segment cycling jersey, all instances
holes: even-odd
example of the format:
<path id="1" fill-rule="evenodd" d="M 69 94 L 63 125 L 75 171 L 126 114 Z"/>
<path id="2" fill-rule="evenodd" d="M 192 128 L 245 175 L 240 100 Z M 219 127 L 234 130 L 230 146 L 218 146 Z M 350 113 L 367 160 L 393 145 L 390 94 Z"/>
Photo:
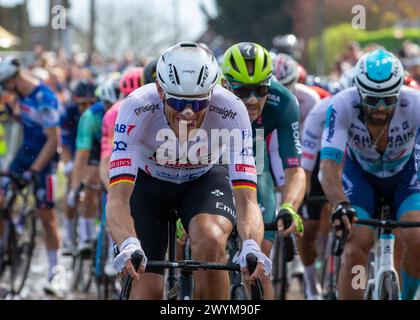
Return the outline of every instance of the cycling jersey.
<path id="1" fill-rule="evenodd" d="M 30 94 L 24 97 L 20 97 L 18 101 L 21 108 L 20 121 L 23 127 L 23 145 L 29 150 L 30 150 L 37 155 L 47 140 L 44 130 L 50 128 L 59 126 L 60 114 L 62 108 L 55 94 L 45 85 L 41 83 L 40 85 L 36 86 Z"/>
<path id="2" fill-rule="evenodd" d="M 322 138 L 321 159 L 331 159 L 341 163 L 346 146 L 348 146 L 347 150 L 353 154 L 355 159 L 366 172 L 378 177 L 390 177 L 401 171 L 409 160 L 413 152 L 416 132 L 420 126 L 420 91 L 403 86 L 400 91 L 397 105 L 389 125 L 388 134 L 388 143 L 383 156 L 378 152 L 372 142 L 364 117 L 363 111 L 360 105 L 360 96 L 356 88 L 349 88 L 339 93 L 332 98 L 327 114 L 325 127 Z"/>
<path id="3" fill-rule="evenodd" d="M 98 165 L 100 158 L 100 147 L 102 130 L 102 121 L 105 111 L 105 106 L 100 102 L 96 102 L 83 113 L 80 118 L 78 126 L 76 144 L 76 150 L 89 150 L 90 152 L 89 165 Z"/>
<path id="4" fill-rule="evenodd" d="M 326 116 L 327 111 L 330 105 L 331 97 L 327 97 L 319 102 L 310 112 L 307 117 L 304 123 L 303 129 L 302 140 L 302 167 L 307 171 L 313 172 L 317 159 L 318 155 L 321 145 L 322 134 L 324 129 Z"/>
<path id="5" fill-rule="evenodd" d="M 261 115 L 252 125 L 254 130 L 264 128 L 264 138 L 270 140 L 269 135 L 277 132 L 273 137 L 277 140 L 277 144 L 274 148 L 270 146 L 269 152 L 273 152 L 281 159 L 281 163 L 284 168 L 299 167 L 301 163 L 301 145 L 299 136 L 300 124 L 299 126 L 300 112 L 299 107 L 295 96 L 288 90 L 277 82 L 272 79 L 267 100 Z"/>
<path id="6" fill-rule="evenodd" d="M 105 114 L 103 118 L 102 127 L 101 150 L 101 160 L 111 156 L 113 147 L 114 137 L 114 131 L 118 113 L 122 105 L 122 101 L 119 101 L 113 105 Z"/>
<path id="7" fill-rule="evenodd" d="M 68 148 L 72 155 L 74 155 L 76 146 L 77 130 L 78 124 L 80 117 L 80 113 L 77 104 L 72 102 L 65 104 L 65 113 L 64 111 L 60 118 L 61 136 L 62 144 Z"/>
<path id="8" fill-rule="evenodd" d="M 308 86 L 305 85 L 300 83 L 295 84 L 295 89 L 294 93 L 298 101 L 300 109 L 300 123 L 303 124 L 307 116 L 314 106 L 321 100 L 317 92 L 313 89 Z"/>
<path id="9" fill-rule="evenodd" d="M 229 175 L 234 189 L 239 188 L 247 188 L 256 189 L 256 171 L 252 145 L 252 132 L 248 114 L 245 107 L 241 101 L 229 91 L 217 85 L 213 91 L 210 105 L 206 113 L 200 128 L 194 136 L 190 136 L 187 142 L 181 144 L 169 125 L 164 112 L 164 105 L 158 94 L 155 84 L 150 84 L 140 88 L 127 97 L 123 102 L 117 118 L 114 135 L 114 144 L 110 167 L 110 186 L 122 182 L 134 184 L 138 168 L 157 179 L 179 184 L 194 180 L 207 173 L 223 154 L 222 160 L 228 154 Z M 229 140 L 229 135 L 236 136 Z"/>
<path id="10" fill-rule="evenodd" d="M 316 92 L 307 86 L 299 83 L 296 86 L 295 94 L 299 104 L 300 114 L 299 121 L 302 125 L 310 111 L 320 100 L 320 99 Z M 278 186 L 283 186 L 285 181 L 284 172 L 284 168 L 285 168 L 281 156 L 277 151 L 278 149 L 284 147 L 279 145 L 279 139 L 278 141 L 279 134 L 275 134 L 269 138 L 267 142 L 272 170 L 275 179 Z M 300 134 L 299 130 L 297 134 Z M 300 137 L 298 135 L 298 140 Z"/>

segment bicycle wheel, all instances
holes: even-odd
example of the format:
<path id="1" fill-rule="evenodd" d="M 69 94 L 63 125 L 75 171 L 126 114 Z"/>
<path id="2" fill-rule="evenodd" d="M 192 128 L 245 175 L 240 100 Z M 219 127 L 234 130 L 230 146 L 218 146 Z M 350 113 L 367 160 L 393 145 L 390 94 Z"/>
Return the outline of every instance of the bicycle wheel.
<path id="1" fill-rule="evenodd" d="M 15 225 L 12 225 L 10 237 L 11 243 L 11 290 L 13 294 L 19 294 L 24 285 L 28 275 L 35 245 L 36 219 L 35 210 L 24 210 L 19 217 L 19 223 Z"/>
<path id="2" fill-rule="evenodd" d="M 108 245 L 108 238 L 107 233 L 102 228 L 98 238 L 96 249 L 95 268 L 95 275 L 97 287 L 97 294 L 99 300 L 108 300 L 109 294 L 109 288 L 110 282 L 107 275 L 105 273 L 105 265 L 107 257 Z"/>
<path id="3" fill-rule="evenodd" d="M 378 296 L 379 300 L 399 300 L 399 288 L 396 276 L 393 272 L 385 272 L 382 276 L 380 281 L 379 284 L 379 292 Z"/>
<path id="4" fill-rule="evenodd" d="M 73 283 L 73 290 L 77 290 L 87 294 L 89 290 L 95 270 L 94 268 L 95 262 L 94 260 L 95 258 L 94 252 L 88 252 L 79 254 L 75 258 L 75 275 Z"/>
<path id="5" fill-rule="evenodd" d="M 242 284 L 236 284 L 231 287 L 231 300 L 250 300 L 246 289 L 244 285 Z"/>

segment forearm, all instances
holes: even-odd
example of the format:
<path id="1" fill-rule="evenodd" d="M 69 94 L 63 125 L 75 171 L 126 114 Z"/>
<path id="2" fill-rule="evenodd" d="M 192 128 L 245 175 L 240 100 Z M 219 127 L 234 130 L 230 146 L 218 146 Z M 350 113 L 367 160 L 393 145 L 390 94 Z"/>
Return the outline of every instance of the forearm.
<path id="1" fill-rule="evenodd" d="M 132 237 L 137 237 L 135 231 L 134 222 L 130 214 L 130 206 L 129 201 L 123 201 L 117 198 L 109 200 L 107 204 L 106 211 L 106 218 L 109 229 L 113 239 L 120 246 L 127 238 Z"/>
<path id="2" fill-rule="evenodd" d="M 300 206 L 303 200 L 305 192 L 306 182 L 306 176 L 303 168 L 290 168 L 285 170 L 285 185 L 282 196 L 282 203 L 286 203 L 290 204 L 297 210 Z"/>
<path id="3" fill-rule="evenodd" d="M 90 153 L 90 151 L 86 150 L 78 150 L 76 153 L 74 166 L 72 174 L 72 179 L 71 189 L 73 190 L 79 187 L 79 186 L 82 181 L 84 174 L 83 174 L 87 165 Z"/>
<path id="4" fill-rule="evenodd" d="M 109 166 L 110 158 L 108 157 L 103 158 L 105 159 L 101 159 L 99 167 L 101 181 L 105 188 L 108 188 L 109 182 Z"/>
<path id="5" fill-rule="evenodd" d="M 40 153 L 31 166 L 31 170 L 38 172 L 42 171 L 45 166 L 49 163 L 57 152 L 58 141 L 57 138 L 50 137 L 44 145 Z"/>
<path id="6" fill-rule="evenodd" d="M 250 199 L 245 199 L 244 201 L 236 202 L 237 220 L 237 229 L 240 236 L 242 240 L 251 239 L 255 240 L 260 246 L 263 239 L 264 230 L 264 226 L 261 212 L 257 202 Z"/>
<path id="7" fill-rule="evenodd" d="M 333 160 L 327 159 L 321 161 L 320 168 L 321 174 L 321 178 L 320 182 L 325 193 L 327 198 L 332 205 L 335 206 L 341 202 L 348 200 L 344 193 L 342 186 L 342 181 L 341 177 L 342 171 L 342 166 Z"/>

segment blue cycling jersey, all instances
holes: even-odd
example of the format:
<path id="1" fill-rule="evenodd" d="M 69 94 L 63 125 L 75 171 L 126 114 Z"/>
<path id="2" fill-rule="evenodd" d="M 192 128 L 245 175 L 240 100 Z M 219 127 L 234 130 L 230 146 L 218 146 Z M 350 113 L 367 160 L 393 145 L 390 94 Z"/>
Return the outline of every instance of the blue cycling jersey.
<path id="1" fill-rule="evenodd" d="M 61 115 L 60 119 L 61 135 L 62 144 L 68 148 L 73 155 L 75 151 L 77 133 L 77 128 L 79 121 L 81 115 L 78 106 L 74 102 L 70 102 L 64 105 L 64 111 Z"/>
<path id="2" fill-rule="evenodd" d="M 59 126 L 60 112 L 62 108 L 60 103 L 53 91 L 44 84 L 40 83 L 28 96 L 18 98 L 21 109 L 20 121 L 23 126 L 23 145 L 29 150 L 33 150 L 34 153 L 38 153 L 42 148 L 48 138 L 43 130 Z"/>

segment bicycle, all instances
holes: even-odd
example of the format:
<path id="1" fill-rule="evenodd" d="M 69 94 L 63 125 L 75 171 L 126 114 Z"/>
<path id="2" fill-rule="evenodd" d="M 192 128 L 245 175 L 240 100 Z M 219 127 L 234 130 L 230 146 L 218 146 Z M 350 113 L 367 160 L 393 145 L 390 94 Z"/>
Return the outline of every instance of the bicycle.
<path id="1" fill-rule="evenodd" d="M 378 227 L 378 239 L 373 250 L 375 254 L 374 260 L 369 264 L 370 268 L 369 273 L 370 278 L 364 296 L 365 300 L 400 300 L 400 288 L 398 275 L 394 267 L 394 242 L 395 238 L 392 232 L 393 229 L 400 228 L 413 228 L 420 227 L 420 221 L 418 222 L 399 221 L 388 220 L 390 216 L 390 210 L 389 205 L 385 203 L 384 199 L 381 199 L 381 219 L 358 219 L 356 224 L 368 226 Z"/>
<path id="2" fill-rule="evenodd" d="M 240 265 L 233 263 L 202 262 L 191 260 L 176 261 L 176 223 L 178 216 L 176 211 L 172 211 L 168 220 L 169 228 L 169 242 L 168 255 L 169 261 L 147 261 L 146 271 L 150 268 L 157 268 L 168 269 L 167 284 L 167 290 L 165 295 L 168 300 L 192 300 L 193 296 L 193 280 L 192 276 L 194 271 L 201 269 L 208 270 L 223 270 L 240 272 Z M 120 300 L 128 300 L 131 289 L 132 279 L 128 274 L 124 279 L 120 296 Z M 251 296 L 253 300 L 262 300 L 263 296 L 261 284 L 258 280 L 255 286 L 251 284 Z M 132 254 L 133 267 L 137 270 L 139 267 L 143 257 L 138 250 Z M 257 261 L 255 255 L 249 255 L 247 258 L 248 267 L 251 274 L 256 268 Z M 180 275 L 178 278 L 175 274 L 175 269 L 180 269 Z"/>
<path id="3" fill-rule="evenodd" d="M 295 234 L 291 234 L 285 238 L 281 233 L 277 233 L 274 241 L 272 250 L 273 254 L 272 261 L 273 262 L 271 280 L 273 284 L 275 297 L 279 300 L 286 300 L 286 296 L 289 286 L 289 279 L 288 264 L 293 261 L 294 257 L 297 254 Z M 266 223 L 264 225 L 265 231 L 278 231 L 277 221 L 274 222 Z M 289 228 L 292 222 L 291 220 L 286 220 L 284 224 L 285 229 Z"/>
<path id="4" fill-rule="evenodd" d="M 89 291 L 91 283 L 96 273 L 95 267 L 97 258 L 96 257 L 96 249 L 98 240 L 95 238 L 93 245 L 94 250 L 89 250 L 79 252 L 76 250 L 78 242 L 78 235 L 77 228 L 75 228 L 75 234 L 73 238 L 74 242 L 73 247 L 75 248 L 72 253 L 73 262 L 72 263 L 72 269 L 74 275 L 72 285 L 72 289 L 80 291 L 86 293 Z M 86 190 L 103 191 L 104 189 L 102 185 L 96 185 L 81 183 L 79 187 L 76 189 L 75 194 L 76 199 L 80 199 L 82 194 L 82 190 Z M 75 223 L 78 225 L 78 221 L 79 215 L 78 211 L 76 211 Z M 101 263 L 100 258 L 97 262 Z"/>
<path id="5" fill-rule="evenodd" d="M 24 181 L 18 176 L 7 173 L 0 173 L 0 177 L 7 178 L 10 182 L 5 193 L 5 206 L 1 213 L 1 218 L 4 222 L 4 232 L 2 238 L 4 246 L 0 246 L 0 278 L 10 278 L 10 295 L 18 295 L 24 286 L 27 279 L 34 250 L 35 246 L 36 220 L 36 210 L 34 204 L 35 199 L 31 202 L 31 196 L 35 195 L 38 189 L 35 177 L 28 183 Z M 8 274 L 5 270 L 9 270 Z"/>

